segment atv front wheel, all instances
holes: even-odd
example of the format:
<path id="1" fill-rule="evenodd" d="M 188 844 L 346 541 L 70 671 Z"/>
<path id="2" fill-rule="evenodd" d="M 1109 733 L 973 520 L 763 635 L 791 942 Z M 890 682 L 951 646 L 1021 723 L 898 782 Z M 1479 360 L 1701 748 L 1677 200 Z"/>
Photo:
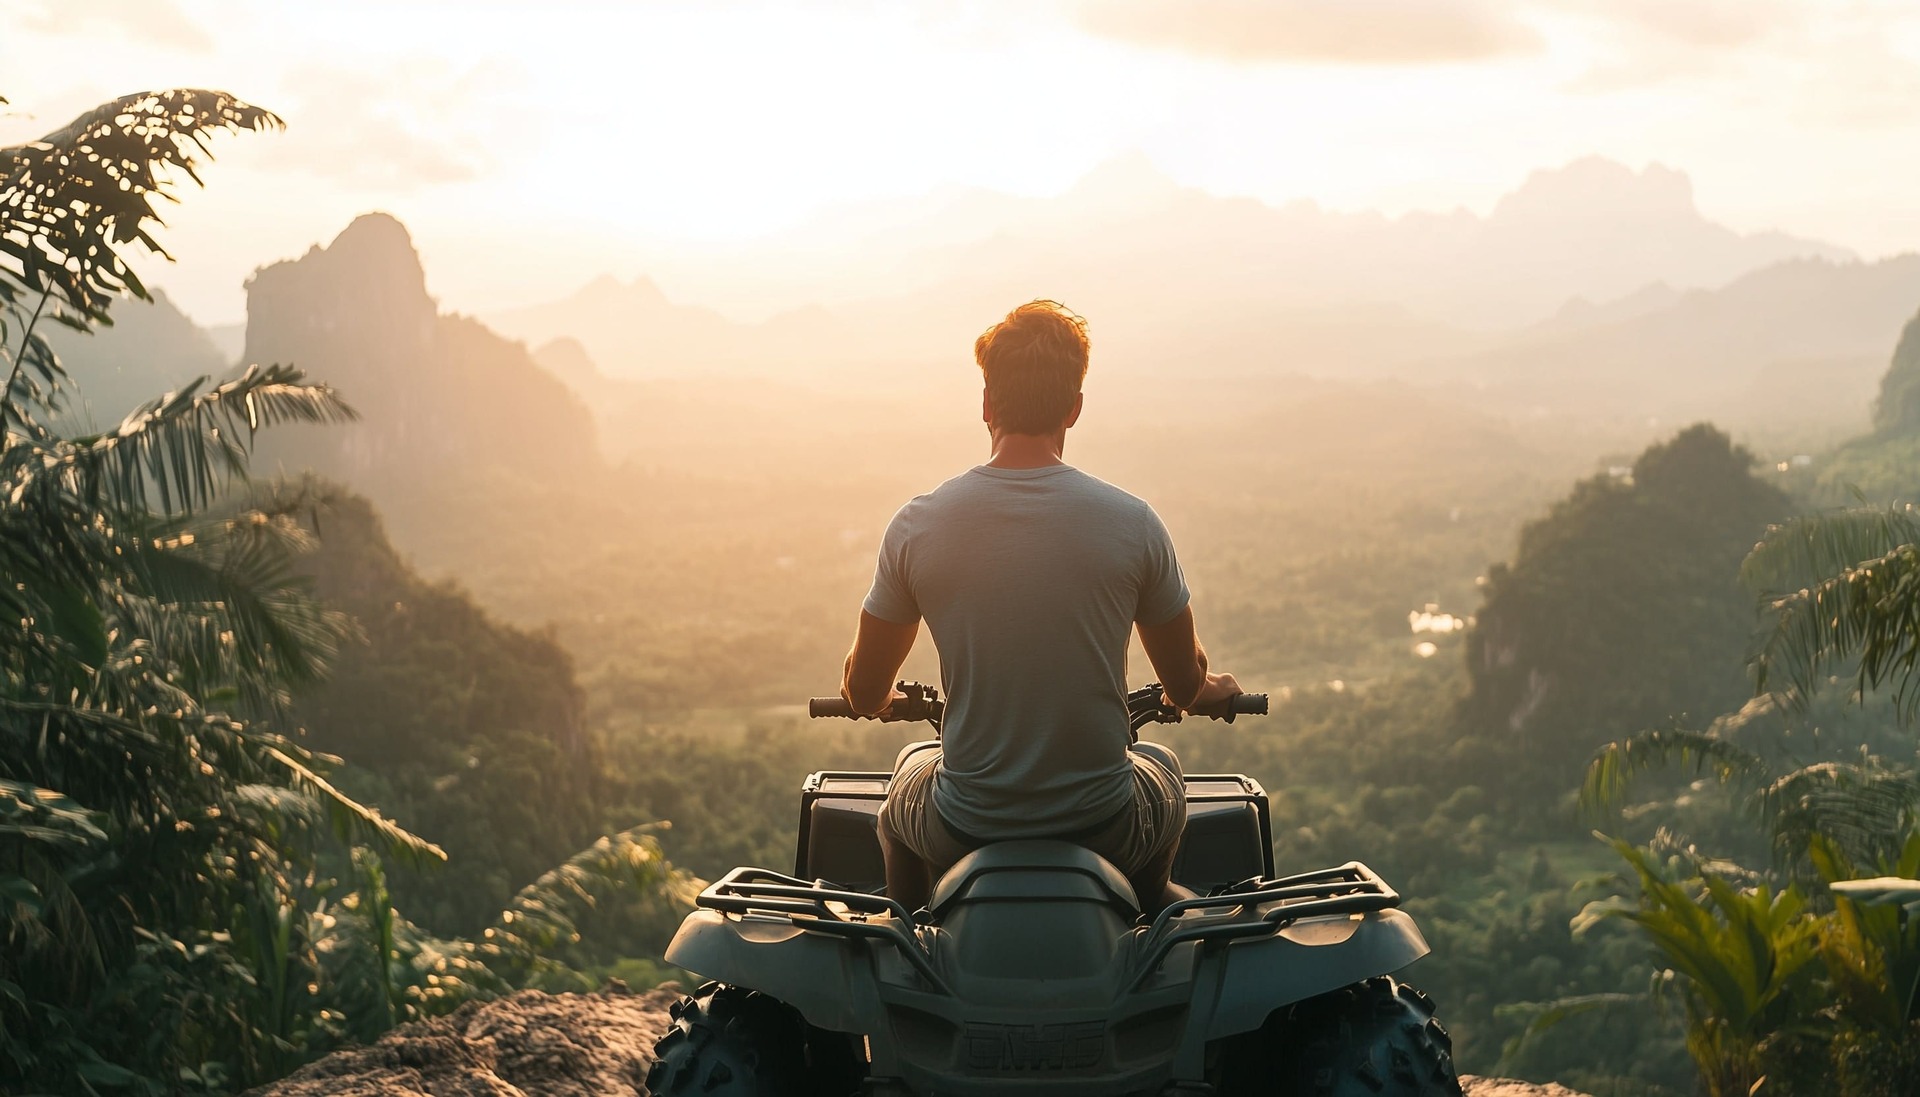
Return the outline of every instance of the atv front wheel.
<path id="1" fill-rule="evenodd" d="M 1221 1094 L 1242 1097 L 1461 1097 L 1462 1091 L 1451 1059 L 1451 1040 L 1435 1018 L 1432 1002 L 1426 995 L 1385 975 L 1276 1010 L 1262 1029 L 1245 1037 L 1229 1053 L 1230 1075 L 1222 1078 Z"/>
<path id="2" fill-rule="evenodd" d="M 644 1081 L 648 1094 L 661 1097 L 841 1097 L 858 1084 L 851 1053 L 843 1037 L 810 1029 L 797 1011 L 765 993 L 710 982 L 671 1007 L 672 1025 L 654 1046 L 655 1060 Z"/>

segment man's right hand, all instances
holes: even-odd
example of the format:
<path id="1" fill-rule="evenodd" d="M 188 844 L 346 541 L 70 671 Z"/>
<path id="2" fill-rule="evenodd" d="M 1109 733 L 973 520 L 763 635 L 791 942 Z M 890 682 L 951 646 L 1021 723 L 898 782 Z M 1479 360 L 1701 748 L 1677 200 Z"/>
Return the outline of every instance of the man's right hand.
<path id="1" fill-rule="evenodd" d="M 1199 694 L 1183 711 L 1190 713 L 1213 706 L 1219 705 L 1244 692 L 1231 673 L 1215 673 L 1209 672 Z M 1173 704 L 1171 697 L 1165 697 L 1167 704 Z"/>
<path id="2" fill-rule="evenodd" d="M 887 723 L 899 719 L 893 712 L 893 708 L 896 702 L 906 699 L 907 695 L 897 689 L 889 690 L 889 696 L 884 707 L 874 713 L 862 713 L 861 715 L 877 719 Z M 852 699 L 846 696 L 846 691 L 843 686 L 842 697 L 848 701 L 849 705 L 853 705 Z"/>

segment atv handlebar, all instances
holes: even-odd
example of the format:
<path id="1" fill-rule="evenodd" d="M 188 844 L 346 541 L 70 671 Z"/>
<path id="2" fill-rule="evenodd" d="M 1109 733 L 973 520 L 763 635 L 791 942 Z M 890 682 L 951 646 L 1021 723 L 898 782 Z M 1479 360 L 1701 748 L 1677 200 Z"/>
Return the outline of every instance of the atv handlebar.
<path id="1" fill-rule="evenodd" d="M 1267 715 L 1269 711 L 1269 698 L 1267 694 L 1242 693 L 1229 698 L 1221 705 L 1197 707 L 1189 710 L 1191 714 L 1219 718 L 1229 718 L 1235 715 Z"/>
<path id="2" fill-rule="evenodd" d="M 896 684 L 895 691 L 905 696 L 895 698 L 884 714 L 863 714 L 856 712 L 848 701 L 840 697 L 817 697 L 809 699 L 808 710 L 810 718 L 880 719 L 887 722 L 904 721 L 928 721 L 938 730 L 945 707 L 937 689 L 915 682 L 901 681 Z"/>
<path id="3" fill-rule="evenodd" d="M 1184 711 L 1165 702 L 1163 687 L 1158 683 L 1152 683 L 1128 693 L 1126 699 L 1131 728 L 1136 732 L 1147 723 L 1175 723 L 1190 715 L 1232 722 L 1238 715 L 1266 715 L 1269 711 L 1269 699 L 1267 694 L 1241 693 L 1221 702 Z M 808 700 L 808 714 L 813 718 L 879 719 L 885 721 L 926 721 L 939 730 L 946 706 L 936 688 L 916 682 L 900 681 L 894 689 L 903 696 L 895 698 L 884 715 L 858 713 L 842 697 L 818 697 Z"/>
<path id="4" fill-rule="evenodd" d="M 1235 695 L 1217 703 L 1183 710 L 1166 702 L 1162 684 L 1155 682 L 1130 692 L 1126 697 L 1131 727 L 1136 736 L 1140 728 L 1149 723 L 1177 723 L 1187 715 L 1202 716 L 1231 723 L 1239 715 L 1266 715 L 1269 711 L 1269 695 L 1261 693 L 1244 693 Z"/>

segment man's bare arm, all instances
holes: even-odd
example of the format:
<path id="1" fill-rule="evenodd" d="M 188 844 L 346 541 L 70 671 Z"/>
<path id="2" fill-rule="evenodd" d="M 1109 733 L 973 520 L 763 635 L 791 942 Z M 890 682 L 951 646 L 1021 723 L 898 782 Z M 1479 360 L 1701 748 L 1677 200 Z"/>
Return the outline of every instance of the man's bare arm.
<path id="1" fill-rule="evenodd" d="M 1231 674 L 1209 673 L 1206 654 L 1197 637 L 1192 610 L 1189 605 L 1164 624 L 1150 626 L 1139 622 L 1136 626 L 1144 648 L 1170 702 L 1184 710 L 1222 700 L 1242 692 Z"/>
<path id="2" fill-rule="evenodd" d="M 856 712 L 865 715 L 878 715 L 890 706 L 895 696 L 894 686 L 898 673 L 914 643 L 919 629 L 919 623 L 901 624 L 885 620 L 863 610 L 860 617 L 856 638 L 845 664 L 841 694 Z"/>

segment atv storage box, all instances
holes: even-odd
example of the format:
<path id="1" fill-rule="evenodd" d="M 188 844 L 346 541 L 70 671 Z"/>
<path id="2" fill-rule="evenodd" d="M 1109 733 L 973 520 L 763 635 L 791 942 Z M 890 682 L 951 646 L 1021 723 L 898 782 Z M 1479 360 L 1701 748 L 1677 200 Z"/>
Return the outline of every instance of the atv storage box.
<path id="1" fill-rule="evenodd" d="M 1203 894 L 1220 885 L 1274 874 L 1268 797 L 1258 782 L 1240 775 L 1198 774 L 1185 776 L 1189 818 L 1172 875 L 1175 882 Z M 807 778 L 802 790 L 795 873 L 801 879 L 822 879 L 853 891 L 877 892 L 884 886 L 884 868 L 875 828 L 891 775 L 885 772 L 818 771 Z"/>

